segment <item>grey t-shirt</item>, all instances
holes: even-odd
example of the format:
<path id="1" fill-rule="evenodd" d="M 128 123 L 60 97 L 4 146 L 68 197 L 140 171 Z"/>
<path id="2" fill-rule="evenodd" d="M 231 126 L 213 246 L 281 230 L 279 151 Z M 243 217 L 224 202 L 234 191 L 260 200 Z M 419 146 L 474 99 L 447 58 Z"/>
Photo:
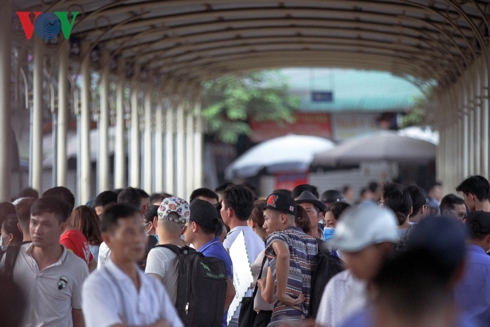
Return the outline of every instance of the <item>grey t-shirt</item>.
<path id="1" fill-rule="evenodd" d="M 177 291 L 178 278 L 178 274 L 177 255 L 171 250 L 166 248 L 160 247 L 154 247 L 149 253 L 147 259 L 145 271 L 146 274 L 154 274 L 158 275 L 163 279 L 163 283 L 170 298 L 174 304 L 176 303 Z"/>

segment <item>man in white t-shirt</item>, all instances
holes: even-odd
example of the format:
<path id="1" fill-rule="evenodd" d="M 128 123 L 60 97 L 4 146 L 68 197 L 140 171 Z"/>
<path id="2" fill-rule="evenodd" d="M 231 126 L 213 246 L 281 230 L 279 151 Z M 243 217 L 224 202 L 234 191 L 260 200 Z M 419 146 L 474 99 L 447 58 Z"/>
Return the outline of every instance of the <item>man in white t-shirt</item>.
<path id="1" fill-rule="evenodd" d="M 160 245 L 171 244 L 181 247 L 185 245 L 184 241 L 180 238 L 185 230 L 185 225 L 189 220 L 190 214 L 189 205 L 184 199 L 176 197 L 168 197 L 163 200 L 157 211 L 157 218 L 153 221 L 158 237 Z M 145 273 L 157 278 L 165 287 L 171 300 L 175 305 L 177 296 L 178 273 L 177 254 L 170 249 L 156 246 L 150 251 L 147 258 Z"/>
<path id="2" fill-rule="evenodd" d="M 223 193 L 222 207 L 220 213 L 223 220 L 231 229 L 222 245 L 229 251 L 229 249 L 242 230 L 243 232 L 250 266 L 254 262 L 260 253 L 264 250 L 265 246 L 264 241 L 254 232 L 252 228 L 247 225 L 247 222 L 251 215 L 254 201 L 254 195 L 249 189 L 242 185 L 229 185 Z M 236 326 L 238 322 L 239 307 L 229 325 L 230 326 Z M 229 254 L 233 257 L 232 253 Z"/>
<path id="3" fill-rule="evenodd" d="M 144 197 L 142 191 L 131 187 L 127 187 L 120 192 L 117 198 L 117 203 L 124 203 L 132 205 L 140 209 L 141 217 L 142 221 L 144 221 L 144 217 L 143 217 L 146 212 L 148 205 L 149 199 Z M 100 243 L 97 265 L 97 269 L 101 269 L 106 263 L 110 261 L 111 250 L 105 242 Z"/>
<path id="4" fill-rule="evenodd" d="M 82 311 L 82 298 L 81 293 L 82 285 L 88 274 L 88 268 L 85 262 L 60 244 L 60 235 L 64 231 L 66 219 L 70 214 L 70 205 L 64 201 L 54 197 L 47 196 L 39 199 L 32 204 L 29 229 L 32 243 L 23 244 L 20 248 L 13 267 L 13 280 L 22 288 L 28 301 L 23 320 L 22 327 L 40 327 L 44 326 L 55 327 L 83 327 L 84 323 Z M 8 274 L 12 272 L 11 268 L 5 267 L 5 259 L 1 265 L 1 269 Z"/>
<path id="5" fill-rule="evenodd" d="M 102 268 L 91 274 L 83 286 L 82 298 L 85 322 L 87 327 L 124 327 L 128 326 L 175 327 L 184 327 L 165 289 L 156 279 L 146 275 L 138 269 L 137 262 L 145 255 L 146 240 L 145 227 L 141 219 L 141 214 L 136 207 L 125 204 L 116 204 L 106 210 L 102 216 L 101 223 L 102 237 L 111 251 L 111 260 Z"/>

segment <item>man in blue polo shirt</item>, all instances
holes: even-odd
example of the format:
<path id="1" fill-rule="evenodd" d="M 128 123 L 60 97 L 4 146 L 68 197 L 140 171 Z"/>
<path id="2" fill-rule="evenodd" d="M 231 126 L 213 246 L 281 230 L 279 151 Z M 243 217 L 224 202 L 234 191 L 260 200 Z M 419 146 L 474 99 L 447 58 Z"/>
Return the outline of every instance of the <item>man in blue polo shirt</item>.
<path id="1" fill-rule="evenodd" d="M 190 205 L 190 216 L 189 221 L 186 225 L 186 230 L 184 234 L 185 241 L 192 244 L 196 250 L 202 253 L 206 256 L 213 257 L 223 260 L 225 264 L 228 278 L 227 283 L 227 291 L 225 301 L 224 313 L 222 326 L 227 327 L 226 321 L 228 308 L 232 301 L 235 295 L 235 290 L 233 284 L 233 272 L 232 261 L 228 253 L 220 241 L 220 238 L 215 236 L 216 230 L 223 228 L 219 221 L 217 209 L 213 205 L 206 201 L 198 199 L 194 199 Z"/>
<path id="2" fill-rule="evenodd" d="M 454 294 L 455 301 L 459 308 L 471 318 L 482 325 L 487 325 L 490 321 L 490 285 L 488 281 L 490 277 L 490 257 L 486 253 L 490 248 L 490 213 L 482 211 L 474 211 L 469 214 L 466 219 L 467 237 L 466 262 L 465 272 L 463 278 L 457 285 Z"/>

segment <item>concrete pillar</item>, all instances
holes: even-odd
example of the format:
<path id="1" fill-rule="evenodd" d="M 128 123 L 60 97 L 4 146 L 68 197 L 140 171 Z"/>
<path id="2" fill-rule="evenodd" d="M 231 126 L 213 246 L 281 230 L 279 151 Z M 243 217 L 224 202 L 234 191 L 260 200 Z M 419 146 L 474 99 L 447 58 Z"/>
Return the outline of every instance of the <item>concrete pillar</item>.
<path id="1" fill-rule="evenodd" d="M 125 84 L 122 66 L 122 62 L 120 59 L 119 64 L 119 76 L 117 84 L 116 99 L 116 122 L 115 145 L 115 154 L 114 163 L 115 167 L 114 178 L 114 188 L 124 188 L 126 185 L 126 152 L 125 118 L 124 95 L 124 88 Z"/>
<path id="2" fill-rule="evenodd" d="M 482 57 L 481 61 L 481 83 L 480 87 L 481 101 L 480 99 L 481 105 L 481 155 L 481 175 L 488 177 L 489 175 L 489 133 L 489 119 L 488 78 L 488 74 L 490 73 L 487 58 Z"/>
<path id="3" fill-rule="evenodd" d="M 166 113 L 166 122 L 165 143 L 166 143 L 164 151 L 165 153 L 165 191 L 171 194 L 175 194 L 174 176 L 175 172 L 174 165 L 175 167 L 174 160 L 174 111 L 173 104 L 169 103 Z"/>
<path id="4" fill-rule="evenodd" d="M 153 158 L 154 176 L 155 180 L 153 192 L 160 192 L 164 191 L 164 174 L 165 170 L 164 153 L 164 116 L 162 100 L 163 99 L 159 98 L 157 100 L 155 115 L 155 149 Z"/>
<path id="5" fill-rule="evenodd" d="M 59 64 L 58 87 L 58 112 L 57 135 L 57 144 L 56 159 L 52 159 L 57 161 L 57 167 L 56 186 L 66 186 L 67 164 L 68 163 L 67 156 L 67 133 L 69 116 L 68 103 L 67 98 L 69 95 L 68 67 L 69 55 L 69 45 L 68 41 L 62 41 L 59 50 Z"/>
<path id="6" fill-rule="evenodd" d="M 470 174 L 469 165 L 469 115 L 467 103 L 467 99 L 468 95 L 464 86 L 464 81 L 460 81 L 461 88 L 459 89 L 462 94 L 462 100 L 463 122 L 463 136 L 462 140 L 463 154 L 463 174 L 465 179 Z"/>
<path id="7" fill-rule="evenodd" d="M 176 169 L 177 175 L 176 195 L 180 197 L 186 197 L 185 190 L 186 181 L 185 170 L 185 130 L 185 106 L 184 108 L 185 99 L 183 95 L 179 100 L 179 102 L 177 105 L 177 116 L 176 145 Z"/>
<path id="8" fill-rule="evenodd" d="M 196 109 L 195 113 L 196 115 L 195 119 L 194 140 L 193 146 L 194 148 L 194 188 L 199 188 L 203 186 L 203 119 L 201 116 L 201 104 L 199 99 L 196 103 Z"/>
<path id="9" fill-rule="evenodd" d="M 80 144 L 81 148 L 79 149 L 80 161 L 80 167 L 76 167 L 79 169 L 79 203 L 84 204 L 91 199 L 91 154 L 90 147 L 91 149 L 90 140 L 90 101 L 91 97 L 90 92 L 90 80 L 91 76 L 90 71 L 90 57 L 88 53 L 88 45 L 84 45 L 82 53 L 86 53 L 82 60 L 80 69 L 81 75 L 81 108 L 79 117 L 80 121 Z"/>
<path id="10" fill-rule="evenodd" d="M 130 180 L 129 184 L 133 187 L 140 187 L 140 177 L 141 169 L 140 164 L 141 160 L 140 137 L 138 98 L 139 85 L 138 81 L 134 81 L 131 86 L 131 117 L 130 144 L 130 152 L 129 156 L 130 164 L 130 172 L 129 176 Z M 136 72 L 138 70 L 135 70 L 135 75 L 137 75 Z"/>
<path id="11" fill-rule="evenodd" d="M 465 89 L 466 91 L 466 107 L 469 111 L 468 120 L 469 118 L 468 125 L 468 158 L 469 174 L 472 175 L 475 173 L 474 167 L 475 155 L 475 146 L 474 142 L 475 138 L 474 136 L 475 132 L 475 127 L 474 120 L 475 116 L 473 92 L 473 86 L 472 75 L 469 67 L 466 73 Z"/>
<path id="12" fill-rule="evenodd" d="M 0 67 L 0 155 L 2 159 L 0 162 L 0 179 L 2 182 L 2 187 L 0 187 L 0 201 L 10 201 L 11 199 L 11 136 L 11 58 L 12 53 L 11 42 L 11 2 L 8 1 L 0 7 Z"/>
<path id="13" fill-rule="evenodd" d="M 192 107 L 188 109 L 186 120 L 186 158 L 185 162 L 186 172 L 186 199 L 190 198 L 190 195 L 195 188 L 194 183 L 195 182 L 194 177 L 195 168 L 194 165 L 194 146 L 193 148 L 194 140 L 194 117 L 193 108 L 194 104 L 192 104 Z"/>
<path id="14" fill-rule="evenodd" d="M 43 169 L 42 165 L 43 161 L 43 109 L 43 77 L 44 55 L 44 44 L 42 39 L 36 35 L 34 37 L 34 59 L 33 80 L 33 104 L 31 134 L 30 146 L 31 150 L 30 167 L 30 175 L 31 179 L 30 183 L 32 187 L 42 193 L 42 175 Z M 2 45 L 2 49 L 6 46 Z M 9 47 L 9 53 L 11 50 Z"/>
<path id="15" fill-rule="evenodd" d="M 110 155 L 109 154 L 109 66 L 107 63 L 108 54 L 102 51 L 101 62 L 106 63 L 103 68 L 100 78 L 100 110 L 98 126 L 99 141 L 98 146 L 99 148 L 97 170 L 98 168 L 98 191 L 99 193 L 110 189 L 109 182 L 110 169 L 109 162 Z"/>
<path id="16" fill-rule="evenodd" d="M 480 75 L 478 71 L 481 68 L 477 59 L 473 64 L 471 70 L 472 74 L 472 92 L 474 108 L 474 174 L 481 174 L 481 100 L 481 96 Z"/>
<path id="17" fill-rule="evenodd" d="M 154 170 L 152 169 L 153 163 L 153 153 L 152 130 L 153 118 L 152 103 L 151 99 L 152 95 L 152 89 L 148 86 L 145 93 L 144 110 L 145 116 L 144 139 L 144 145 L 143 149 L 144 155 L 144 163 L 143 167 L 144 179 L 144 189 L 148 192 L 152 192 L 154 188 L 153 187 L 152 183 L 155 178 L 154 174 Z"/>

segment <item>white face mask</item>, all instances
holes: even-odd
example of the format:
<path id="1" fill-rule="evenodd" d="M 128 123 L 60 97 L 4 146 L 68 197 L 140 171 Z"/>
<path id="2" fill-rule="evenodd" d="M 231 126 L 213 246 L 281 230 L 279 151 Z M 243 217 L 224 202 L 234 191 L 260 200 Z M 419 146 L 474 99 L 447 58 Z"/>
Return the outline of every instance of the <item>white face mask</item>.
<path id="1" fill-rule="evenodd" d="M 3 243 L 4 243 L 4 239 L 8 238 L 9 235 L 3 235 L 5 236 L 1 236 L 1 250 L 5 252 L 7 250 L 8 244 L 8 242 L 5 246 Z"/>

